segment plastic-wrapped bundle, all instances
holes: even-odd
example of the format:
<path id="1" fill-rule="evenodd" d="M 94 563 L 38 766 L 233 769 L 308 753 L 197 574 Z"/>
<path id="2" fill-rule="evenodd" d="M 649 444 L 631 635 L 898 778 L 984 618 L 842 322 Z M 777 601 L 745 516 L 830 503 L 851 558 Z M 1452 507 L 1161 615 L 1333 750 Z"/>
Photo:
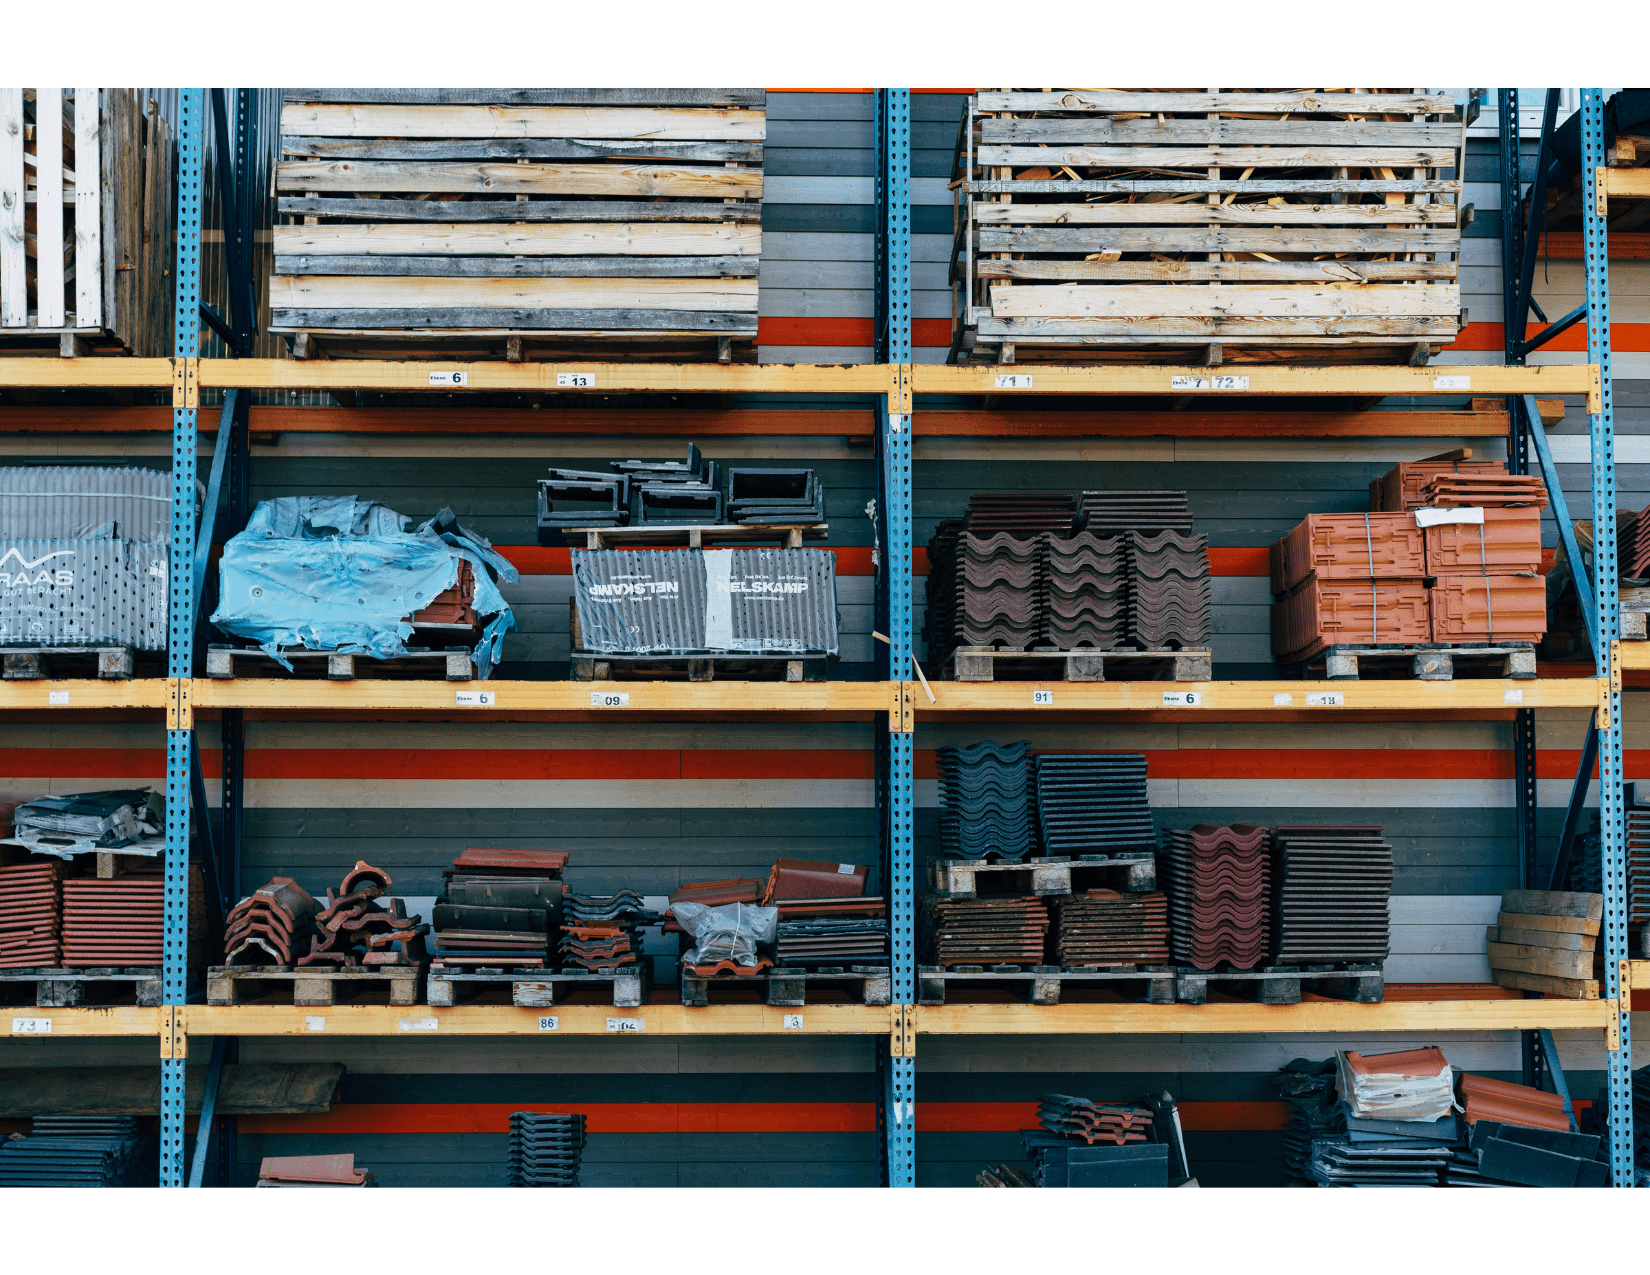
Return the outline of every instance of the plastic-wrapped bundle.
<path id="1" fill-rule="evenodd" d="M 682 964 L 689 967 L 713 966 L 720 962 L 730 962 L 736 966 L 753 967 L 765 963 L 760 951 L 761 946 L 773 944 L 776 936 L 778 909 L 741 903 L 712 907 L 689 902 L 672 904 L 671 912 L 694 939 L 694 946 L 682 955 Z"/>

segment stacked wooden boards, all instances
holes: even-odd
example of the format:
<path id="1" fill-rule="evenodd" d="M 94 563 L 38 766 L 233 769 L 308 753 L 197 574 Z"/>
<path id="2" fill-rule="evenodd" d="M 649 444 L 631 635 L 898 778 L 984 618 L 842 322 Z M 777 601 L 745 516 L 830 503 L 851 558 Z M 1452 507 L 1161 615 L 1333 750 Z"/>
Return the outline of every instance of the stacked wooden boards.
<path id="1" fill-rule="evenodd" d="M 1423 362 L 1459 331 L 1460 301 L 1457 267 L 1463 217 L 1461 171 L 1466 129 L 1452 98 L 1423 90 L 981 91 L 971 99 L 956 152 L 953 362 Z"/>
<path id="2" fill-rule="evenodd" d="M 1598 999 L 1600 986 L 1595 976 L 1595 954 L 1602 922 L 1603 896 L 1595 894 L 1524 890 L 1505 890 L 1496 926 L 1487 927 L 1487 953 L 1494 980 L 1499 986 L 1582 999 Z"/>
<path id="3" fill-rule="evenodd" d="M 0 349 L 7 353 L 130 353 L 150 358 L 170 352 L 175 191 L 175 140 L 157 102 L 139 89 L 0 88 Z"/>
<path id="4" fill-rule="evenodd" d="M 314 344 L 331 355 L 503 354 L 511 358 L 572 356 L 754 358 L 766 99 L 762 89 L 288 89 L 283 97 L 271 330 L 293 335 L 300 355 Z"/>

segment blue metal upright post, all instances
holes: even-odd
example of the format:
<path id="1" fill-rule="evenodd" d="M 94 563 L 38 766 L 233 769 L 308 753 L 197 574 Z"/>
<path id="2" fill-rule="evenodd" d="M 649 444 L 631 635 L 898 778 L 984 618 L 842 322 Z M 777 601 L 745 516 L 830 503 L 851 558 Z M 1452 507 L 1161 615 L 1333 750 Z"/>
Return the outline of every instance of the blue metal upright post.
<path id="1" fill-rule="evenodd" d="M 876 94 L 877 279 L 875 333 L 877 361 L 897 369 L 892 393 L 882 395 L 879 407 L 879 513 L 886 559 L 882 573 L 887 594 L 888 680 L 905 687 L 912 677 L 912 463 L 909 365 L 911 361 L 910 146 L 910 89 L 879 89 Z M 915 1081 L 914 1034 L 903 1029 L 907 1008 L 915 1004 L 914 899 L 914 738 L 909 696 L 902 694 L 897 709 L 888 714 L 887 772 L 881 783 L 889 907 L 893 1000 L 902 1017 L 881 1070 L 880 1123 L 885 1140 L 885 1181 L 894 1187 L 915 1185 Z"/>
<path id="2" fill-rule="evenodd" d="M 1590 412 L 1594 534 L 1595 630 L 1593 641 L 1598 675 L 1609 678 L 1608 720 L 1599 722 L 1599 790 L 1604 911 L 1605 997 L 1617 1006 L 1615 1033 L 1618 1047 L 1606 1050 L 1609 1135 L 1614 1186 L 1631 1187 L 1635 1180 L 1630 1024 L 1630 1002 L 1622 996 L 1621 963 L 1629 957 L 1628 946 L 1620 677 L 1613 667 L 1613 645 L 1619 638 L 1618 565 L 1616 547 L 1616 490 L 1610 350 L 1607 237 L 1604 198 L 1597 179 L 1606 157 L 1601 89 L 1583 88 L 1581 112 L 1583 199 L 1582 211 L 1589 363 L 1598 367 L 1597 411 Z"/>
<path id="3" fill-rule="evenodd" d="M 194 639 L 194 563 L 197 522 L 197 392 L 193 367 L 199 352 L 200 257 L 204 120 L 204 90 L 185 88 L 180 93 L 174 371 L 171 538 L 169 572 L 168 676 L 170 689 L 168 709 L 164 903 L 163 983 L 162 1085 L 161 1090 L 160 1185 L 184 1186 L 185 1058 L 174 1042 L 183 1039 L 171 1026 L 187 996 L 188 891 L 194 734 L 181 689 L 192 675 Z"/>

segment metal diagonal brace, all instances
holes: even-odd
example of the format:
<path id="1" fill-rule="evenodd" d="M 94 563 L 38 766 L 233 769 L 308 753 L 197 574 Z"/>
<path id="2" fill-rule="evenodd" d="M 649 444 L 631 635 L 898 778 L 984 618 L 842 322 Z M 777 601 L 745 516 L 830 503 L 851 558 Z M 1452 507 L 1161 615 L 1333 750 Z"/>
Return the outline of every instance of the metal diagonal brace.
<path id="1" fill-rule="evenodd" d="M 1545 1071 L 1552 1080 L 1554 1093 L 1561 1098 L 1564 1112 L 1569 1121 L 1571 1132 L 1577 1132 L 1578 1126 L 1566 1079 L 1551 1030 L 1542 1027 L 1538 1032 Z"/>
<path id="2" fill-rule="evenodd" d="M 235 414 L 239 396 L 247 391 L 229 388 L 225 394 L 215 445 L 213 461 L 196 544 L 193 568 L 194 591 L 193 596 L 194 614 L 190 629 L 191 634 L 198 632 L 205 579 L 215 527 L 215 521 L 224 477 L 231 448 Z"/>
<path id="3" fill-rule="evenodd" d="M 1518 343 L 1516 351 L 1520 358 L 1545 344 L 1585 318 L 1588 306 L 1584 303 L 1544 329 L 1534 337 Z"/>
<path id="4" fill-rule="evenodd" d="M 1593 594 L 1584 567 L 1563 491 L 1541 419 L 1535 395 L 1526 395 L 1521 398 L 1528 436 L 1534 443 L 1563 547 L 1577 593 L 1587 633 L 1593 634 L 1598 632 Z"/>
<path id="5" fill-rule="evenodd" d="M 188 1183 L 189 1188 L 202 1188 L 204 1171 L 215 1115 L 228 1039 L 221 1036 L 215 1039 L 210 1059 L 202 1108 L 200 1113 L 194 1153 Z"/>
<path id="6" fill-rule="evenodd" d="M 1568 871 L 1574 842 L 1585 807 L 1598 754 L 1599 742 L 1599 730 L 1596 719 L 1589 722 L 1583 749 L 1555 859 L 1547 888 L 1551 890 L 1561 890 Z"/>

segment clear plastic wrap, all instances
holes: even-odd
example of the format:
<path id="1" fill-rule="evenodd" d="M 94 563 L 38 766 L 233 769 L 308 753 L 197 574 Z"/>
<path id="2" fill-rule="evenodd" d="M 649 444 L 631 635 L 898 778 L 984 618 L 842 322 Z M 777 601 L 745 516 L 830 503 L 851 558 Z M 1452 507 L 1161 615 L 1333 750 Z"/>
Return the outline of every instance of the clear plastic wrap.
<path id="1" fill-rule="evenodd" d="M 714 907 L 684 901 L 672 904 L 671 913 L 695 940 L 695 946 L 682 956 L 682 964 L 692 966 L 709 965 L 728 959 L 738 965 L 755 966 L 758 962 L 758 945 L 773 943 L 776 936 L 777 908 L 738 903 Z"/>

